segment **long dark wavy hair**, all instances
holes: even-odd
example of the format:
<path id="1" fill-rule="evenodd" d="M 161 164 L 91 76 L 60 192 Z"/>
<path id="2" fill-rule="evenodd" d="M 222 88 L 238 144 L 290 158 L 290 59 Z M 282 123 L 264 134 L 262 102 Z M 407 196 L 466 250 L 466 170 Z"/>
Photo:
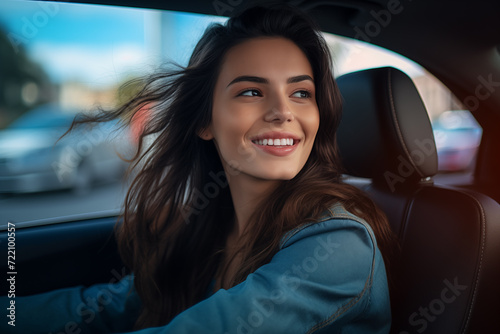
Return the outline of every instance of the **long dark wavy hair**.
<path id="1" fill-rule="evenodd" d="M 204 298 L 214 277 L 219 274 L 231 287 L 245 280 L 247 276 L 261 266 L 269 262 L 278 249 L 283 234 L 299 225 L 312 221 L 333 204 L 342 203 L 346 209 L 364 219 L 371 225 L 387 267 L 393 244 L 393 237 L 385 216 L 366 195 L 356 188 L 342 182 L 342 172 L 335 135 L 341 116 L 341 97 L 332 74 L 331 57 L 326 43 L 315 24 L 302 12 L 288 6 L 253 7 L 230 19 L 224 24 L 214 24 L 207 28 L 194 50 L 187 66 L 163 71 L 148 77 L 142 89 L 131 100 L 112 111 L 102 111 L 99 115 L 75 120 L 74 124 L 89 122 L 99 122 L 119 118 L 127 124 L 133 122 L 134 115 L 147 110 L 148 115 L 133 162 L 137 172 L 126 197 L 121 224 L 117 225 L 116 234 L 122 259 L 135 275 L 135 286 L 144 306 L 135 326 L 136 329 L 167 324 L 176 315 Z M 228 277 L 227 266 L 221 266 L 226 239 L 233 224 L 234 208 L 221 162 L 213 142 L 200 139 L 199 133 L 211 123 L 214 87 L 226 53 L 235 45 L 256 37 L 281 37 L 293 41 L 306 55 L 313 69 L 320 120 L 319 127 L 312 151 L 303 169 L 292 180 L 284 181 L 256 208 L 236 253 L 243 260 L 236 273 Z"/>

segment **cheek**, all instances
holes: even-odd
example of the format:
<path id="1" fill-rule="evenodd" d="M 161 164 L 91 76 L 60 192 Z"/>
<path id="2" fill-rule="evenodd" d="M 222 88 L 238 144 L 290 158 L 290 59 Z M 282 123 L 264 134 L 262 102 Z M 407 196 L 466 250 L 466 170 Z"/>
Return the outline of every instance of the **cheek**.
<path id="1" fill-rule="evenodd" d="M 214 135 L 216 139 L 221 140 L 229 140 L 241 142 L 242 138 L 246 131 L 248 122 L 245 117 L 241 117 L 237 111 L 229 108 L 220 112 L 214 113 L 213 118 L 213 123 Z"/>
<path id="2" fill-rule="evenodd" d="M 319 111 L 318 110 L 314 110 L 309 113 L 308 114 L 303 120 L 303 127 L 306 134 L 309 137 L 313 140 L 318 130 L 320 121 Z"/>
<path id="3" fill-rule="evenodd" d="M 214 138 L 221 152 L 220 153 L 223 157 L 228 158 L 228 155 L 233 155 L 245 150 L 249 143 L 245 142 L 245 137 L 255 121 L 252 117 L 251 113 L 240 108 L 231 107 L 229 103 L 226 107 L 214 110 L 212 120 L 212 126 Z"/>

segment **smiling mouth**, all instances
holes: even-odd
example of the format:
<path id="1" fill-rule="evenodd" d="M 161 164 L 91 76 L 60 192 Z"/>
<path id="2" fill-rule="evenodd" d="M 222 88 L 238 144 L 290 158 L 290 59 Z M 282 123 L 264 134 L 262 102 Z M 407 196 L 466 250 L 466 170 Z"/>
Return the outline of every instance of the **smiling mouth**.
<path id="1" fill-rule="evenodd" d="M 253 143 L 257 145 L 264 146 L 292 146 L 296 145 L 299 141 L 299 140 L 291 138 L 282 138 L 280 139 L 266 139 L 252 140 Z"/>
<path id="2" fill-rule="evenodd" d="M 252 144 L 261 151 L 272 156 L 283 157 L 291 155 L 297 149 L 300 139 L 290 138 L 278 138 L 274 139 L 270 138 L 268 139 L 258 139 L 252 140 Z"/>

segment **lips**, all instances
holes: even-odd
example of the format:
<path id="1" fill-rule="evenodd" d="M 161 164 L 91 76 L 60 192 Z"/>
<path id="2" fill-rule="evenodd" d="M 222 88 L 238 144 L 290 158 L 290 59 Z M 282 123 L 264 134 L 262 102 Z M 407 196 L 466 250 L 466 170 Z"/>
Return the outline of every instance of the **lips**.
<path id="1" fill-rule="evenodd" d="M 258 136 L 251 138 L 252 143 L 259 149 L 266 153 L 276 156 L 286 156 L 294 152 L 298 145 L 300 141 L 299 137 L 291 133 L 279 132 L 269 132 Z"/>

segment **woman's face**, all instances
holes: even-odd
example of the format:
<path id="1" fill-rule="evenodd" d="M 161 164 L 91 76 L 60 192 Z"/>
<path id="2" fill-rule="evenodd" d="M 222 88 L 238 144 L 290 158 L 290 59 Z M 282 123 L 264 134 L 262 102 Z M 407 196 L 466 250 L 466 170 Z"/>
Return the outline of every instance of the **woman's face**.
<path id="1" fill-rule="evenodd" d="M 305 54 L 291 41 L 283 38 L 254 38 L 231 48 L 226 55 L 214 91 L 212 118 L 211 125 L 200 134 L 203 139 L 213 139 L 226 172 L 233 175 L 242 173 L 253 178 L 268 180 L 289 180 L 296 176 L 303 167 L 309 157 L 319 125 L 319 113 L 315 96 L 315 86 L 312 68 Z"/>

